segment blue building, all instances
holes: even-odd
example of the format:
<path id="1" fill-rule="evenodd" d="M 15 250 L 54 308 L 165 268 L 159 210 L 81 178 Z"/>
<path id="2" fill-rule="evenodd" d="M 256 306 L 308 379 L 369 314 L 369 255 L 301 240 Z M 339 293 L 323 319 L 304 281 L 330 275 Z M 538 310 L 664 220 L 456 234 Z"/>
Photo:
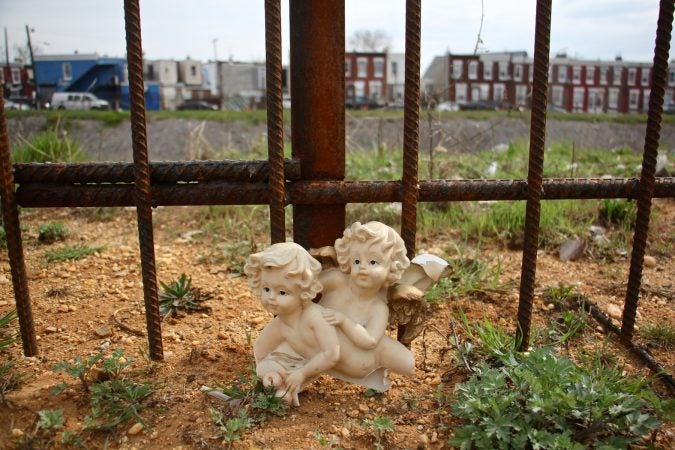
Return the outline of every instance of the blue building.
<path id="1" fill-rule="evenodd" d="M 49 101 L 54 92 L 90 92 L 102 99 L 107 100 L 113 108 L 129 109 L 129 97 L 127 67 L 127 62 L 125 58 L 119 58 L 101 57 L 96 54 L 74 54 L 70 55 L 39 55 L 35 57 L 35 66 L 36 78 L 40 88 L 40 96 L 42 101 Z M 159 109 L 159 86 L 146 86 L 146 109 Z"/>

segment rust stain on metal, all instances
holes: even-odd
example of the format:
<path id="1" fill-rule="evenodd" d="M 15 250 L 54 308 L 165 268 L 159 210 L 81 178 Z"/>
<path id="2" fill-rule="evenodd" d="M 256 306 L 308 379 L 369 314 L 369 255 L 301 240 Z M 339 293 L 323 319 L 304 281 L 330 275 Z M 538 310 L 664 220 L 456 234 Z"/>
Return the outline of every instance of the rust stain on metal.
<path id="1" fill-rule="evenodd" d="M 0 97 L 0 197 L 2 209 L 3 225 L 5 229 L 8 254 L 17 312 L 22 340 L 23 349 L 25 356 L 35 356 L 38 352 L 37 341 L 35 333 L 30 297 L 28 287 L 18 211 L 14 188 L 9 140 L 4 105 L 4 99 Z"/>
<path id="2" fill-rule="evenodd" d="M 651 200 L 654 194 L 655 173 L 660 135 L 664 95 L 668 77 L 668 63 L 673 17 L 675 5 L 672 0 L 661 0 L 657 28 L 652 75 L 651 93 L 649 99 L 649 106 L 641 173 L 637 199 L 637 213 L 627 288 L 622 321 L 621 335 L 623 339 L 630 342 L 632 339 L 642 276 L 642 272 L 651 211 Z"/>
<path id="3" fill-rule="evenodd" d="M 124 4 L 130 96 L 131 102 L 131 120 L 135 181 L 134 199 L 136 204 L 143 284 L 146 321 L 148 336 L 150 357 L 155 360 L 163 360 L 163 350 L 161 332 L 161 318 L 159 313 L 152 220 L 150 181 L 150 172 L 148 159 L 143 74 L 143 58 L 142 54 L 139 0 L 125 0 Z"/>
<path id="4" fill-rule="evenodd" d="M 300 161 L 303 180 L 343 180 L 345 171 L 345 120 L 344 101 L 345 21 L 344 0 L 291 0 L 289 9 L 290 13 L 291 83 L 292 109 L 291 116 L 293 158 Z M 305 247 L 317 247 L 333 244 L 335 239 L 342 235 L 345 225 L 345 204 L 336 204 L 327 206 L 293 205 L 294 241 Z"/>
<path id="5" fill-rule="evenodd" d="M 533 90 L 527 187 L 527 198 L 522 266 L 521 275 L 519 307 L 517 315 L 518 321 L 517 342 L 521 351 L 527 350 L 529 343 L 532 309 L 537 259 L 540 213 L 540 203 L 542 186 L 545 137 L 550 37 L 551 11 L 551 0 L 537 0 L 536 12 Z"/>

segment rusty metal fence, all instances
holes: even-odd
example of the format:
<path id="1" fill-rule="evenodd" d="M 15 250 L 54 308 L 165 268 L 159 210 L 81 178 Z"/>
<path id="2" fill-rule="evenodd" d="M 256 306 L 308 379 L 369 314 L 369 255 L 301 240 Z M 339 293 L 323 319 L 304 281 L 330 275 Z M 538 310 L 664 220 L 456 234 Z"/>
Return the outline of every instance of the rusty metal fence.
<path id="1" fill-rule="evenodd" d="M 344 229 L 346 203 L 402 202 L 401 234 L 411 257 L 415 252 L 417 203 L 428 201 L 527 200 L 517 330 L 520 349 L 528 348 L 531 324 L 541 200 L 623 198 L 637 200 L 637 217 L 621 329 L 614 326 L 601 311 L 589 304 L 590 313 L 614 332 L 655 372 L 664 373 L 656 361 L 632 341 L 652 202 L 654 197 L 675 197 L 675 178 L 654 179 L 667 75 L 674 6 L 673 0 L 661 0 L 657 25 L 650 96 L 641 176 L 636 179 L 543 179 L 551 16 L 551 0 L 537 0 L 536 14 L 533 87 L 528 174 L 527 179 L 418 181 L 421 13 L 421 0 L 406 0 L 405 45 L 404 162 L 401 181 L 345 181 L 344 57 L 345 27 L 344 0 L 290 0 L 290 29 L 292 104 L 292 159 L 283 158 L 283 131 L 280 0 L 265 0 L 268 161 L 221 161 L 154 163 L 148 161 L 139 0 L 124 0 L 134 163 L 12 164 L 4 106 L 0 110 L 0 192 L 12 280 L 24 353 L 30 357 L 38 353 L 22 245 L 18 207 L 136 206 L 150 358 L 161 360 L 163 355 L 153 240 L 152 208 L 159 205 L 269 204 L 272 243 L 285 240 L 285 205 L 293 205 L 293 240 L 307 248 L 332 244 Z M 665 373 L 672 388 L 672 378 Z"/>

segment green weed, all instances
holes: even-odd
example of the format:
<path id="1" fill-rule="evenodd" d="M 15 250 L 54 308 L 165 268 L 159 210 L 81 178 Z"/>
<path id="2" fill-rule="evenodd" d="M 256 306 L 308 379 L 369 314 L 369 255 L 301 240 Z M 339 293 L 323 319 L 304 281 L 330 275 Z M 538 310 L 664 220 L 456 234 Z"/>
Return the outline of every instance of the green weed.
<path id="1" fill-rule="evenodd" d="M 162 289 L 159 295 L 159 310 L 161 315 L 165 318 L 170 315 L 176 317 L 180 311 L 190 312 L 203 311 L 209 310 L 209 308 L 199 304 L 209 298 L 208 296 L 202 295 L 199 289 L 191 286 L 192 278 L 183 273 L 178 280 L 167 284 L 161 281 L 160 284 Z"/>
<path id="2" fill-rule="evenodd" d="M 46 252 L 45 256 L 48 262 L 71 260 L 75 260 L 100 252 L 103 248 L 102 246 L 96 247 L 92 247 L 84 245 L 78 245 L 74 246 L 67 246 L 51 251 Z"/>
<path id="3" fill-rule="evenodd" d="M 620 225 L 626 224 L 629 228 L 636 219 L 636 214 L 637 212 L 633 205 L 632 201 L 623 199 L 603 199 L 599 212 L 599 219 L 602 224 L 607 227 L 614 225 Z"/>
<path id="4" fill-rule="evenodd" d="M 52 410 L 42 410 L 38 412 L 39 419 L 38 422 L 38 427 L 44 430 L 55 430 L 61 428 L 65 423 L 65 419 L 63 415 L 63 409 L 54 409 Z"/>
<path id="5" fill-rule="evenodd" d="M 87 155 L 83 148 L 74 140 L 65 134 L 60 133 L 56 127 L 54 130 L 49 130 L 43 131 L 35 135 L 31 141 L 21 138 L 21 143 L 13 152 L 12 157 L 15 162 L 36 162 L 40 163 L 51 162 L 71 162 L 84 161 L 88 159 Z"/>
<path id="6" fill-rule="evenodd" d="M 84 360 L 79 357 L 74 358 L 72 362 L 60 362 L 51 369 L 55 372 L 64 372 L 76 378 L 80 381 L 84 393 L 88 399 L 91 407 L 90 413 L 85 418 L 86 428 L 94 430 L 113 430 L 130 419 L 147 426 L 140 413 L 149 407 L 143 402 L 155 391 L 149 383 L 137 383 L 127 378 L 125 369 L 134 361 L 125 357 L 122 350 L 116 350 L 109 356 L 104 358 L 101 352 Z M 56 396 L 69 386 L 61 382 L 53 391 Z"/>
<path id="7" fill-rule="evenodd" d="M 371 430 L 375 438 L 374 447 L 377 450 L 386 448 L 388 435 L 394 433 L 394 425 L 392 419 L 388 416 L 376 416 L 372 419 L 367 419 L 363 421 L 363 426 L 367 429 Z"/>
<path id="8" fill-rule="evenodd" d="M 242 434 L 253 425 L 253 422 L 244 408 L 239 409 L 236 416 L 226 419 L 222 412 L 212 408 L 210 410 L 212 420 L 220 430 L 223 438 L 223 442 L 228 444 L 228 448 L 231 448 L 233 442 L 240 439 Z"/>
<path id="9" fill-rule="evenodd" d="M 460 258 L 448 260 L 452 270 L 450 276 L 442 279 L 433 285 L 426 295 L 427 303 L 440 303 L 449 299 L 454 299 L 479 294 L 504 293 L 509 292 L 513 286 L 513 282 L 504 283 L 499 280 L 502 273 L 501 261 L 497 260 L 495 264 L 491 265 L 479 259 L 473 259 L 463 258 L 460 253 Z"/>
<path id="10" fill-rule="evenodd" d="M 669 351 L 675 349 L 675 326 L 670 321 L 663 321 L 665 322 L 650 323 L 643 326 L 640 330 L 640 336 L 650 344 L 650 345 L 664 349 Z"/>
<path id="11" fill-rule="evenodd" d="M 53 243 L 57 241 L 64 241 L 69 233 L 69 231 L 62 222 L 51 222 L 46 224 L 40 225 L 39 229 L 38 238 L 38 242 L 45 244 L 49 244 Z"/>
<path id="12" fill-rule="evenodd" d="M 4 406 L 7 402 L 5 395 L 18 387 L 24 382 L 24 376 L 16 370 L 14 361 L 8 359 L 0 362 L 0 401 Z M 13 321 L 17 319 L 17 311 L 14 309 L 0 315 L 0 350 L 3 350 L 13 343 L 18 339 L 18 334 L 12 326 Z"/>
<path id="13" fill-rule="evenodd" d="M 457 395 L 451 411 L 465 423 L 456 429 L 449 443 L 462 449 L 505 448 L 560 448 L 573 449 L 596 448 L 627 448 L 660 424 L 654 414 L 654 409 L 646 399 L 650 397 L 641 383 L 638 389 L 633 381 L 626 381 L 618 377 L 597 377 L 565 358 L 555 356 L 550 350 L 540 349 L 527 354 L 514 353 L 508 358 L 502 358 L 502 367 L 494 368 L 482 362 L 473 378 L 457 386 Z"/>

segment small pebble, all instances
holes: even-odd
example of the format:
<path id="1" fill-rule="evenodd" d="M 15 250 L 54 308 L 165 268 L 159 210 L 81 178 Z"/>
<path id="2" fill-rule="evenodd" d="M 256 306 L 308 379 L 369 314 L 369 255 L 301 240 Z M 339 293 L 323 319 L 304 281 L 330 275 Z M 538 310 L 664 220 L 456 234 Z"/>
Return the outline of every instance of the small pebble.
<path id="1" fill-rule="evenodd" d="M 644 266 L 648 268 L 654 268 L 657 266 L 657 262 L 655 258 L 651 256 L 647 255 L 645 256 L 644 257 Z"/>
<path id="2" fill-rule="evenodd" d="M 144 428 L 142 424 L 138 422 L 134 424 L 127 432 L 128 435 L 133 436 L 139 434 L 143 429 Z"/>

